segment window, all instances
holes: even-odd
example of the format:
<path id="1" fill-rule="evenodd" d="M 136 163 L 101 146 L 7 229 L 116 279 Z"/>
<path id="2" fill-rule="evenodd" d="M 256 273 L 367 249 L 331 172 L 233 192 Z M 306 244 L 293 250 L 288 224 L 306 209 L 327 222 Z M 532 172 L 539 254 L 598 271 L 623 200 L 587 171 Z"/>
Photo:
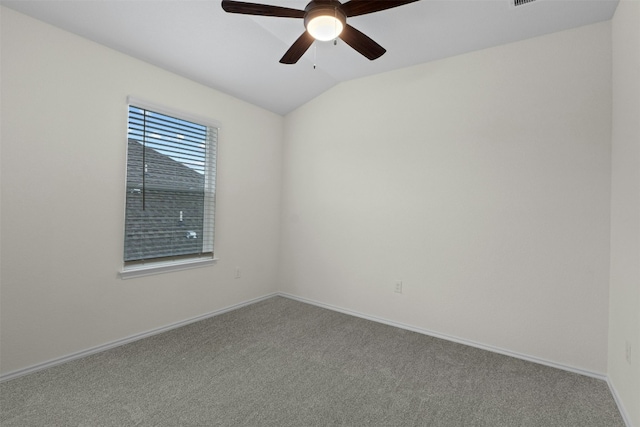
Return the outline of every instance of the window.
<path id="1" fill-rule="evenodd" d="M 198 262 L 213 260 L 214 248 L 214 229 L 216 154 L 218 129 L 215 124 L 158 108 L 139 101 L 130 100 L 128 112 L 128 127 L 124 259 L 125 267 L 122 273 L 122 278 L 142 274 L 150 274 L 174 267 L 196 266 Z"/>

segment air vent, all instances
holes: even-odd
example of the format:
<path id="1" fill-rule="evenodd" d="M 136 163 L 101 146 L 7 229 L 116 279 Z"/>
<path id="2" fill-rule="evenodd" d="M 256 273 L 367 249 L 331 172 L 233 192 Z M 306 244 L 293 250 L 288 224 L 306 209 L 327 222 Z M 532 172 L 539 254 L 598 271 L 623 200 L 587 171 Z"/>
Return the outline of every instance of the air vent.
<path id="1" fill-rule="evenodd" d="M 513 5 L 516 7 L 524 5 L 535 1 L 537 0 L 513 0 Z"/>

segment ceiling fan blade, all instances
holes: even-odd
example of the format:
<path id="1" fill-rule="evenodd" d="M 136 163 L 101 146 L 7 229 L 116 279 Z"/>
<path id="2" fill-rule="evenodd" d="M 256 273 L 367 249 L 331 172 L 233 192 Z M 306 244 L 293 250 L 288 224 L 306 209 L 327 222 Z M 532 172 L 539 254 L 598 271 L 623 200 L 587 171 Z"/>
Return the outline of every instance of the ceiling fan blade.
<path id="1" fill-rule="evenodd" d="M 387 51 L 384 48 L 363 33 L 348 24 L 347 24 L 339 37 L 346 43 L 354 49 L 370 60 L 374 60 L 383 55 Z"/>
<path id="2" fill-rule="evenodd" d="M 342 9 L 347 17 L 357 16 L 371 13 L 393 8 L 418 1 L 420 0 L 352 0 L 342 5 Z"/>
<path id="3" fill-rule="evenodd" d="M 289 8 L 277 6 L 253 3 L 249 3 L 232 0 L 222 0 L 222 7 L 226 12 L 231 13 L 277 17 L 304 18 L 305 11 Z"/>
<path id="4" fill-rule="evenodd" d="M 315 39 L 306 31 L 293 43 L 293 44 L 284 55 L 279 62 L 285 64 L 293 64 L 297 63 L 297 62 L 313 43 Z"/>

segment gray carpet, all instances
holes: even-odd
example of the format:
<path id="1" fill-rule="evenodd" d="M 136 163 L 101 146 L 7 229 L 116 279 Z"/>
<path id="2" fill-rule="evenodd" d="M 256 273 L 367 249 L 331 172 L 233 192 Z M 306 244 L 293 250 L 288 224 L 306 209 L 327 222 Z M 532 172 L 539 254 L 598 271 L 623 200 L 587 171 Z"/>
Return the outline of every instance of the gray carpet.
<path id="1" fill-rule="evenodd" d="M 20 426 L 316 426 L 322 425 L 375 426 L 543 426 L 612 427 L 625 426 L 606 384 L 602 381 L 341 314 L 281 297 L 275 297 L 247 307 L 88 357 L 0 384 L 0 423 L 3 427 Z"/>

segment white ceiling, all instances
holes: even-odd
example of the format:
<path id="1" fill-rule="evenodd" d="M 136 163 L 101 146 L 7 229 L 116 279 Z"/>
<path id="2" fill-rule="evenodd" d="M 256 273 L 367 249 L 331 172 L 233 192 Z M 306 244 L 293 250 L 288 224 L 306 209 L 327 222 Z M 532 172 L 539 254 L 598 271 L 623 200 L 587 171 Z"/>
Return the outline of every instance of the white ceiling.
<path id="1" fill-rule="evenodd" d="M 332 42 L 316 42 L 296 65 L 284 65 L 277 62 L 304 29 L 302 19 L 262 17 L 224 13 L 220 0 L 0 0 L 0 4 L 82 36 L 277 113 L 284 115 L 340 82 L 516 41 L 610 19 L 619 0 L 539 0 L 517 7 L 511 5 L 512 0 L 425 0 L 372 14 L 349 18 L 349 23 L 369 36 L 387 49 L 387 53 L 375 61 L 369 61 L 340 40 L 335 47 Z M 251 0 L 255 2 L 304 9 L 307 0 Z"/>

